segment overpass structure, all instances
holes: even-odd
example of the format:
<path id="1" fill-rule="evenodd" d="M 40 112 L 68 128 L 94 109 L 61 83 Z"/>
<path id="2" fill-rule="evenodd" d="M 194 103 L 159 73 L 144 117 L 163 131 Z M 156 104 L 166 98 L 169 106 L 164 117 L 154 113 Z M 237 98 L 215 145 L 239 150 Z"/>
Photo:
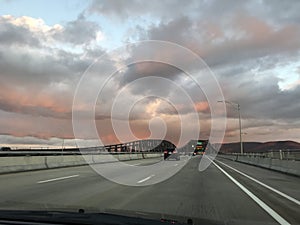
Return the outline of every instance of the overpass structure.
<path id="1" fill-rule="evenodd" d="M 29 155 L 55 155 L 59 154 L 68 155 L 89 154 L 102 153 L 106 152 L 113 153 L 131 153 L 154 152 L 162 152 L 167 149 L 171 149 L 176 148 L 176 145 L 171 142 L 166 140 L 154 139 L 146 139 L 144 140 L 137 140 L 129 142 L 123 143 L 114 144 L 102 146 L 89 147 L 71 148 L 55 148 L 51 149 L 39 148 L 35 149 L 27 148 L 22 148 L 15 150 L 5 150 L 0 151 L 0 156 L 8 156 Z M 9 147 L 4 149 L 10 149 Z"/>
<path id="2" fill-rule="evenodd" d="M 162 152 L 166 149 L 172 148 L 176 148 L 176 144 L 175 146 L 172 142 L 166 140 L 152 139 L 147 139 L 145 140 L 139 140 L 120 144 L 108 145 L 104 146 L 103 148 L 104 148 L 109 152 Z"/>

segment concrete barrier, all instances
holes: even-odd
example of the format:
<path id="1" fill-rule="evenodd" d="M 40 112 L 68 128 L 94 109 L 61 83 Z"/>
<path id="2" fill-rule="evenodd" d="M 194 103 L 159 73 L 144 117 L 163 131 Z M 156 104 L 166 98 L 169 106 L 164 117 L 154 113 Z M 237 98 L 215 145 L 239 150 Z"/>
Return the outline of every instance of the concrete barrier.
<path id="1" fill-rule="evenodd" d="M 91 158 L 89 158 L 90 156 L 84 156 L 87 161 L 87 162 L 92 164 L 95 163 L 95 164 L 102 163 L 109 163 L 118 161 L 118 159 L 117 155 L 112 155 L 106 154 L 108 155 L 101 154 L 103 155 L 92 155 L 91 154 Z"/>
<path id="2" fill-rule="evenodd" d="M 233 160 L 231 161 L 236 161 L 237 157 L 237 155 L 233 155 L 219 154 L 218 157 Z"/>
<path id="3" fill-rule="evenodd" d="M 130 154 L 118 154 L 118 160 L 121 161 L 126 161 L 130 160 Z"/>
<path id="4" fill-rule="evenodd" d="M 239 162 L 248 164 L 272 170 L 281 172 L 292 175 L 299 176 L 300 178 L 300 161 L 290 160 L 284 160 L 261 157 L 256 155 L 218 155 L 218 157 L 224 158 L 232 160 Z"/>
<path id="5" fill-rule="evenodd" d="M 109 163 L 118 161 L 122 161 L 135 160 L 147 158 L 161 157 L 161 153 L 155 154 L 157 153 L 142 153 L 134 154 L 136 153 L 127 154 L 121 153 L 123 154 L 115 154 L 111 155 L 109 154 L 87 155 L 81 156 L 83 155 L 67 155 L 45 156 L 29 156 L 7 157 L 0 157 L 0 174 L 14 172 L 18 172 L 34 170 L 47 169 L 63 167 L 76 166 L 101 163 Z"/>
<path id="6" fill-rule="evenodd" d="M 270 169 L 280 171 L 288 174 L 292 174 L 300 177 L 300 163 L 299 161 L 289 160 L 284 160 L 272 159 Z"/>
<path id="7" fill-rule="evenodd" d="M 83 156 L 79 155 L 68 155 L 66 156 L 46 156 L 45 159 L 45 163 L 47 168 L 54 168 L 71 166 L 86 165 L 87 163 Z"/>
<path id="8" fill-rule="evenodd" d="M 144 153 L 144 158 L 156 158 L 164 156 L 163 155 L 162 153 L 156 153 L 150 154 Z"/>
<path id="9" fill-rule="evenodd" d="M 130 158 L 130 160 L 135 160 L 139 159 L 140 154 L 136 154 L 133 153 L 129 154 Z"/>
<path id="10" fill-rule="evenodd" d="M 45 163 L 45 157 L 41 156 L 32 157 L 28 156 L 24 156 L 26 157 L 0 157 L 0 173 L 5 173 L 19 171 L 33 170 L 40 169 L 46 169 L 47 167 Z"/>

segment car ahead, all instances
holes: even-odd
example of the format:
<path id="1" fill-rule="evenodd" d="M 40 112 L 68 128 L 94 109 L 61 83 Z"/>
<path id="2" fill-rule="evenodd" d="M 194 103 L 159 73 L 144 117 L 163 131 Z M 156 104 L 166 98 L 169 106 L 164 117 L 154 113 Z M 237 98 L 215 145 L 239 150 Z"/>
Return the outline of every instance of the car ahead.
<path id="1" fill-rule="evenodd" d="M 171 159 L 180 160 L 180 155 L 177 151 L 177 150 L 173 148 L 171 149 L 166 149 L 164 152 L 164 160 L 169 160 Z"/>

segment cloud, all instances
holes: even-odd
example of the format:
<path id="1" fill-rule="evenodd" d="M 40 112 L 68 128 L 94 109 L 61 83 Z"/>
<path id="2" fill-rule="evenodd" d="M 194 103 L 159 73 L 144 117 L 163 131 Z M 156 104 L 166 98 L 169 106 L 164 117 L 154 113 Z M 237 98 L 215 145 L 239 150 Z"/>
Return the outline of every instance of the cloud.
<path id="1" fill-rule="evenodd" d="M 88 45 L 92 42 L 95 41 L 100 38 L 101 31 L 100 30 L 100 26 L 95 22 L 87 21 L 84 15 L 80 14 L 76 20 L 72 21 L 66 23 L 64 27 L 57 32 L 54 32 L 53 37 L 57 40 L 64 42 L 70 43 L 76 45 Z"/>
<path id="2" fill-rule="evenodd" d="M 53 117 L 51 118 L 71 119 L 71 103 L 72 96 L 70 92 L 59 90 L 57 90 L 56 94 L 52 88 L 51 92 L 34 90 L 32 91 L 28 90 L 24 91 L 21 91 L 16 88 L 10 87 L 0 86 L 0 109 L 7 112 L 11 112 L 24 114 L 28 114 L 34 116 Z M 58 96 L 62 96 L 59 99 Z"/>
<path id="3" fill-rule="evenodd" d="M 284 91 L 278 85 L 281 79 L 287 79 L 292 75 L 278 76 L 284 73 L 282 68 L 287 65 L 298 68 L 300 49 L 300 6 L 299 2 L 263 1 L 188 1 L 148 1 L 134 0 L 130 3 L 123 1 L 94 1 L 75 19 L 61 24 L 49 25 L 42 19 L 27 16 L 17 17 L 8 15 L 0 17 L 0 100 L 1 126 L 0 133 L 18 136 L 34 136 L 40 138 L 60 137 L 73 138 L 70 119 L 73 96 L 77 84 L 82 74 L 95 59 L 107 51 L 98 45 L 103 38 L 121 41 L 152 39 L 175 42 L 190 49 L 202 57 L 215 73 L 222 88 L 226 99 L 240 103 L 244 129 L 248 134 L 246 138 L 280 138 L 278 131 L 287 131 L 283 136 L 300 140 L 291 133 L 298 131 L 300 106 L 298 101 L 300 94 L 299 79 L 295 78 Z M 192 107 L 186 103 L 186 97 L 178 90 L 182 88 L 193 100 L 201 122 L 202 134 L 208 137 L 210 129 L 210 111 L 205 94 L 196 88 L 183 72 L 173 66 L 152 62 L 145 62 L 128 66 L 116 73 L 98 100 L 95 115 L 99 132 L 107 142 L 119 141 L 111 127 L 110 112 L 115 97 L 122 91 L 119 97 L 119 106 L 123 109 L 134 100 L 141 99 L 133 106 L 130 116 L 131 126 L 138 137 L 149 137 L 149 120 L 154 116 L 160 116 L 165 120 L 169 130 L 167 138 L 177 141 L 179 127 L 177 119 L 179 113 L 186 118 L 189 118 Z M 91 89 L 102 85 L 107 70 L 113 68 L 117 71 L 131 59 L 140 57 L 142 48 L 135 44 L 128 56 L 121 63 L 117 59 L 119 55 L 109 55 L 104 64 L 97 65 L 91 77 L 85 83 L 85 96 L 79 96 L 80 104 L 77 109 L 84 119 L 87 107 L 94 103 L 87 101 L 93 93 Z M 148 52 L 158 59 L 170 58 L 194 69 L 193 63 L 175 54 L 172 50 L 163 52 L 148 48 Z M 237 111 L 227 105 L 229 122 L 226 140 L 233 141 L 238 131 L 236 122 L 238 117 Z M 142 78 L 148 78 L 154 76 L 173 81 L 177 86 L 167 85 L 164 81 L 142 82 Z M 119 109 L 117 119 L 124 119 L 124 112 Z M 103 30 L 114 30 L 108 38 Z M 185 124 L 191 130 L 193 125 Z M 172 100 L 173 105 L 164 100 Z M 145 96 L 157 96 L 152 98 L 145 98 Z M 64 131 L 59 131 L 63 125 Z"/>
<path id="4" fill-rule="evenodd" d="M 45 117 L 42 121 L 43 126 L 47 127 L 47 118 L 50 122 L 53 119 L 70 121 L 71 117 L 73 95 L 78 81 L 83 73 L 93 61 L 97 54 L 101 55 L 104 51 L 100 47 L 94 48 L 89 43 L 95 37 L 89 35 L 99 28 L 93 23 L 86 21 L 83 17 L 79 17 L 77 21 L 72 21 L 67 25 L 66 29 L 60 25 L 48 26 L 43 20 L 25 16 L 21 17 L 17 17 L 6 15 L 0 17 L 0 69 L 0 109 L 4 112 L 5 118 L 14 115 L 25 115 L 35 117 Z M 68 49 L 60 48 L 57 41 L 54 36 L 59 33 L 61 38 L 60 42 L 69 43 L 68 37 L 72 32 L 85 33 L 79 40 L 82 44 L 86 43 L 82 49 L 83 53 L 75 53 Z M 18 130 L 17 127 L 9 129 L 11 134 L 29 135 L 33 135 L 33 130 L 28 126 Z M 47 137 L 47 132 L 41 132 L 36 136 Z M 88 29 L 84 32 L 79 32 L 84 25 Z M 55 132 L 49 132 L 49 137 L 55 136 Z M 72 136 L 72 131 L 67 135 Z M 90 55 L 92 51 L 94 55 Z M 2 132 L 6 132 L 3 128 Z"/>
<path id="5" fill-rule="evenodd" d="M 163 17 L 168 18 L 172 18 L 176 15 L 180 15 L 184 10 L 189 11 L 189 9 L 193 9 L 194 6 L 197 5 L 197 1 L 192 2 L 194 3 L 187 4 L 181 1 L 177 1 L 167 0 L 163 2 L 156 0 L 150 2 L 146 2 L 142 0 L 132 0 L 129 5 L 127 2 L 116 0 L 93 0 L 88 8 L 88 11 L 102 15 L 104 15 L 109 18 L 114 19 L 127 19 L 131 17 L 148 16 L 152 16 L 158 18 Z M 173 9 L 171 10 L 165 10 L 167 9 Z"/>
<path id="6" fill-rule="evenodd" d="M 73 139 L 74 137 L 72 130 L 72 125 L 70 120 L 64 120 L 55 118 L 47 117 L 43 117 L 35 115 L 28 115 L 20 113 L 15 113 L 7 112 L 0 110 L 0 125 L 1 123 L 0 131 L 1 135 L 9 135 L 19 137 L 24 137 L 28 136 L 35 137 L 41 139 L 48 139 L 52 137 L 57 137 L 69 139 Z"/>
<path id="7" fill-rule="evenodd" d="M 38 48 L 46 46 L 51 46 L 55 47 L 61 43 L 65 44 L 80 45 L 90 46 L 89 45 L 99 41 L 103 40 L 104 36 L 100 26 L 96 22 L 88 21 L 83 14 L 80 14 L 76 20 L 66 22 L 64 25 L 56 24 L 52 26 L 45 24 L 44 20 L 38 18 L 34 18 L 27 16 L 16 17 L 9 15 L 4 15 L 0 16 L 0 25 L 1 23 L 0 36 L 1 44 L 6 46 L 8 45 L 27 46 Z"/>
<path id="8" fill-rule="evenodd" d="M 6 23 L 9 19 L 9 17 L 1 17 L 0 20 L 1 27 L 0 30 L 0 44 L 5 46 L 10 45 L 27 45 L 36 46 L 36 47 L 40 46 L 40 40 L 29 30 L 21 26 L 17 26 L 17 25 L 10 23 Z"/>
<path id="9" fill-rule="evenodd" d="M 189 48 L 197 53 L 207 62 L 209 66 L 215 66 L 233 62 L 234 61 L 239 62 L 247 60 L 256 59 L 277 54 L 289 56 L 298 52 L 300 44 L 300 37 L 299 26 L 293 24 L 284 26 L 278 29 L 256 18 L 250 16 L 237 14 L 232 20 L 231 24 L 224 27 L 220 24 L 191 22 L 193 21 L 185 16 L 166 23 L 162 23 L 156 26 L 151 27 L 148 31 L 148 39 L 169 41 L 174 42 Z"/>

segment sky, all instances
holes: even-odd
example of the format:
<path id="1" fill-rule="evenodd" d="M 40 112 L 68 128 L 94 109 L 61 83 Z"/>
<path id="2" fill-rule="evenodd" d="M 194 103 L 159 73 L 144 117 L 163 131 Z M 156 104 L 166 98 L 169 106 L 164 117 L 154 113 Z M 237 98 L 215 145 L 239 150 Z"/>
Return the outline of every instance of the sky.
<path id="1" fill-rule="evenodd" d="M 184 129 L 192 131 L 196 124 L 190 118 L 190 106 L 179 92 L 180 88 L 187 91 L 194 103 L 201 129 L 200 137 L 209 138 L 211 131 L 211 109 L 205 94 L 194 87 L 185 73 L 177 68 L 160 63 L 149 62 L 125 65 L 129 60 L 142 54 L 138 44 L 131 46 L 128 54 L 116 54 L 115 50 L 130 44 L 148 40 L 164 41 L 177 44 L 190 50 L 202 59 L 212 72 L 221 88 L 225 99 L 240 104 L 242 120 L 243 140 L 261 142 L 283 140 L 300 141 L 300 1 L 261 1 L 209 1 L 201 0 L 181 1 L 177 0 L 153 1 L 90 0 L 86 1 L 56 0 L 51 1 L 39 0 L 1 0 L 0 15 L 0 145 L 21 146 L 75 146 L 74 139 L 83 141 L 91 138 L 83 133 L 78 136 L 74 135 L 72 120 L 72 113 L 84 113 L 91 104 L 82 95 L 78 99 L 79 104 L 74 107 L 74 96 L 84 74 L 99 57 L 106 53 L 105 63 L 96 72 L 102 78 L 88 79 L 88 86 L 103 85 L 103 79 L 110 66 L 118 72 L 108 84 L 102 96 L 98 96 L 94 118 L 99 135 L 105 145 L 132 139 L 126 130 L 119 129 L 117 136 L 112 121 L 111 110 L 115 103 L 114 99 L 119 97 L 117 118 L 122 121 L 129 121 L 130 127 L 136 138 L 156 137 L 151 134 L 151 125 L 161 131 L 159 124 L 165 124 L 165 138 L 176 143 L 180 134 L 180 116 L 185 119 Z M 225 136 L 223 142 L 239 142 L 238 112 L 232 105 L 226 105 L 227 121 Z M 155 52 L 156 58 L 174 58 L 174 52 L 168 50 Z M 122 107 L 128 106 L 134 99 L 137 100 L 130 108 L 129 118 L 122 112 Z M 140 78 L 154 77 L 164 78 L 152 84 Z M 195 69 L 193 62 L 180 58 L 177 63 L 183 60 L 185 64 Z M 169 83 L 163 83 L 166 78 Z"/>

